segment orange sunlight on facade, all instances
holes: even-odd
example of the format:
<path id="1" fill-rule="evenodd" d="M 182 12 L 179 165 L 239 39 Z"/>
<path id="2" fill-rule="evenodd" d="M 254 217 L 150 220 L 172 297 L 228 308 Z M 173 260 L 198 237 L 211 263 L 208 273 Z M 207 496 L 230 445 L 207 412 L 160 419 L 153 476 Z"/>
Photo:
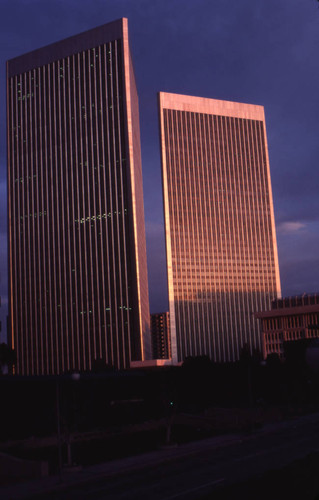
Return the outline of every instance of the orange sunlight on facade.
<path id="1" fill-rule="evenodd" d="M 8 61 L 7 68 L 9 261 L 11 342 L 17 353 L 17 373 L 25 375 L 58 374 L 70 371 L 90 371 L 96 360 L 117 368 L 129 368 L 131 362 L 151 358 L 151 349 L 142 178 L 139 127 L 138 100 L 129 46 L 127 19 L 121 19 Z"/>
<path id="2" fill-rule="evenodd" d="M 259 106 L 172 94 L 160 93 L 159 100 L 161 149 L 168 279 L 172 362 L 177 363 L 191 355 L 208 355 L 215 361 L 234 361 L 239 358 L 241 347 L 247 343 L 252 348 L 262 349 L 260 330 L 253 313 L 268 309 L 272 300 L 280 295 L 280 281 L 264 113 L 263 107 Z"/>

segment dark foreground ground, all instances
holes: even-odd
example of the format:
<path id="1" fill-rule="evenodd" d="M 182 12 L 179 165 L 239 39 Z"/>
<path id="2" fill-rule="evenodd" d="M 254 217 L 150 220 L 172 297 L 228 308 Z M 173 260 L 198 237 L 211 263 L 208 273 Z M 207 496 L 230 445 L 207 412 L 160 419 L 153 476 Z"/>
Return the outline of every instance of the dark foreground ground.
<path id="1" fill-rule="evenodd" d="M 304 458 L 294 461 L 288 465 L 277 470 L 271 470 L 264 474 L 260 477 L 254 478 L 228 486 L 221 486 L 212 493 L 199 496 L 200 500 L 228 500 L 233 499 L 256 500 L 278 500 L 319 500 L 319 452 L 312 452 Z"/>
<path id="2" fill-rule="evenodd" d="M 164 417 L 134 424 L 113 424 L 107 429 L 97 429 L 85 432 L 74 432 L 70 434 L 60 431 L 61 464 L 76 464 L 84 467 L 145 453 L 158 449 L 167 444 L 181 445 L 198 440 L 237 433 L 250 433 L 270 423 L 280 422 L 283 418 L 282 412 L 278 408 L 262 409 L 255 409 L 213 408 L 203 412 L 193 413 L 179 413 L 175 414 L 173 409 L 171 413 Z M 57 474 L 59 469 L 59 452 L 57 434 L 45 437 L 34 436 L 24 439 L 0 442 L 0 452 L 24 460 L 37 462 L 42 461 L 47 464 L 47 468 L 50 475 Z M 18 482 L 25 477 L 19 478 L 18 474 L 10 478 L 0 467 L 0 485 L 8 484 L 13 481 Z"/>
<path id="3" fill-rule="evenodd" d="M 144 500 L 165 500 L 199 498 L 208 499 L 243 498 L 270 499 L 297 498 L 314 500 L 319 492 L 319 412 L 319 376 L 310 375 L 309 370 L 276 362 L 264 365 L 244 361 L 232 366 L 215 366 L 206 360 L 194 360 L 181 368 L 161 371 L 84 375 L 76 382 L 67 375 L 61 378 L 1 378 L 0 385 L 3 403 L 0 418 L 0 499 L 77 500 Z M 56 439 L 60 426 L 60 440 Z"/>
<path id="4" fill-rule="evenodd" d="M 313 414 L 281 422 L 265 425 L 262 429 L 206 439 L 174 446 L 164 446 L 155 451 L 112 461 L 102 464 L 62 472 L 60 476 L 51 476 L 35 481 L 0 488 L 0 500 L 102 500 L 179 500 L 200 499 L 204 500 L 241 499 L 290 499 L 315 500 L 319 493 L 319 414 Z"/>

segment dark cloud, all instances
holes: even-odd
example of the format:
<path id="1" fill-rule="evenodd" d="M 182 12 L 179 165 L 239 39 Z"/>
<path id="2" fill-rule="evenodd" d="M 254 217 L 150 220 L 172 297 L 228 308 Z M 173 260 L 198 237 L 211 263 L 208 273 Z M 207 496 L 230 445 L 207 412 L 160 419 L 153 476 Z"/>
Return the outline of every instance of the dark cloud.
<path id="1" fill-rule="evenodd" d="M 312 254 L 300 247 L 300 239 L 318 248 L 318 229 L 314 222 L 318 220 L 319 206 L 318 195 L 319 121 L 318 106 L 319 102 L 318 81 L 319 12 L 316 1 L 284 0 L 135 0 L 2 0 L 0 24 L 0 88 L 2 92 L 0 96 L 0 145 L 1 155 L 0 187 L 1 233 L 6 229 L 6 204 L 2 188 L 5 184 L 5 60 L 47 44 L 124 16 L 129 18 L 129 30 L 140 103 L 141 131 L 150 289 L 152 310 L 161 309 L 167 302 L 164 233 L 156 93 L 160 90 L 264 105 L 265 109 L 276 219 L 278 223 L 278 243 L 283 290 L 287 293 L 295 293 L 314 289 L 319 276 L 312 272 L 316 263 Z M 280 225 L 287 223 L 306 223 L 306 230 L 280 232 Z M 292 280 L 293 275 L 300 277 Z"/>
<path id="2" fill-rule="evenodd" d="M 318 256 L 319 240 L 319 221 L 313 221 L 303 222 L 299 220 L 295 220 L 277 225 L 277 230 L 279 254 L 280 270 L 283 292 L 286 295 L 297 294 L 305 292 L 319 292 L 319 260 Z"/>
<path id="3" fill-rule="evenodd" d="M 306 260 L 300 258 L 300 260 L 283 261 L 281 265 L 280 270 L 282 285 L 282 292 L 283 296 L 292 295 L 299 295 L 303 293 L 319 293 L 318 283 L 319 273 L 315 271 L 319 269 L 319 259 L 315 258 Z"/>
<path id="4" fill-rule="evenodd" d="M 158 223 L 147 223 L 146 225 L 148 260 L 148 274 L 149 284 L 150 306 L 151 313 L 160 312 L 168 310 L 167 286 L 166 265 L 166 255 L 164 239 L 164 229 L 162 224 Z"/>
<path id="5" fill-rule="evenodd" d="M 314 193 L 308 197 L 304 195 L 287 196 L 279 201 L 275 204 L 276 208 L 276 223 L 279 224 L 283 222 L 295 221 L 304 222 L 308 222 L 319 221 L 319 199 L 317 198 L 315 193 Z"/>

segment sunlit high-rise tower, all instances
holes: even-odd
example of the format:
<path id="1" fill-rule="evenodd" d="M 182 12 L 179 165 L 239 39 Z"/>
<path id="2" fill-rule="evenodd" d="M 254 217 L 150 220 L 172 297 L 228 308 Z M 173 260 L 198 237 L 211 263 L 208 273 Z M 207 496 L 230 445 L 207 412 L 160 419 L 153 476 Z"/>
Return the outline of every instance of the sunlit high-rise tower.
<path id="1" fill-rule="evenodd" d="M 139 125 L 138 101 L 129 47 L 127 19 L 121 19 L 8 61 L 7 70 L 9 269 L 11 342 L 17 353 L 17 374 L 47 374 L 78 370 L 90 370 L 96 359 L 118 368 L 128 368 L 132 360 L 146 359 L 150 355 L 149 312 Z"/>
<path id="2" fill-rule="evenodd" d="M 264 113 L 263 107 L 259 106 L 172 94 L 159 93 L 160 128 L 169 300 L 172 360 L 175 364 L 188 356 L 209 355 L 214 361 L 232 361 L 238 359 L 243 345 L 247 344 L 252 348 L 262 349 L 259 326 L 252 313 L 270 308 L 270 301 L 280 295 L 280 280 Z"/>

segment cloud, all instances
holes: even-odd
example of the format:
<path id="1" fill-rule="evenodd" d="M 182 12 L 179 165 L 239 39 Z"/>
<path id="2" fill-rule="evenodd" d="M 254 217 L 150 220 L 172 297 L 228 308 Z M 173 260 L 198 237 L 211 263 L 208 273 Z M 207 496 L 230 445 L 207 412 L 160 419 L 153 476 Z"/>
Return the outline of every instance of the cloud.
<path id="1" fill-rule="evenodd" d="M 318 293 L 319 289 L 318 282 L 319 284 L 319 260 L 317 256 L 311 257 L 309 254 L 306 259 L 301 259 L 299 255 L 295 256 L 290 256 L 289 260 L 280 263 L 280 272 L 282 287 L 282 295 L 284 296 L 299 295 L 303 293 Z"/>
<path id="2" fill-rule="evenodd" d="M 298 232 L 306 227 L 306 224 L 301 222 L 295 221 L 287 221 L 278 225 L 278 232 L 285 234 L 295 233 Z"/>

